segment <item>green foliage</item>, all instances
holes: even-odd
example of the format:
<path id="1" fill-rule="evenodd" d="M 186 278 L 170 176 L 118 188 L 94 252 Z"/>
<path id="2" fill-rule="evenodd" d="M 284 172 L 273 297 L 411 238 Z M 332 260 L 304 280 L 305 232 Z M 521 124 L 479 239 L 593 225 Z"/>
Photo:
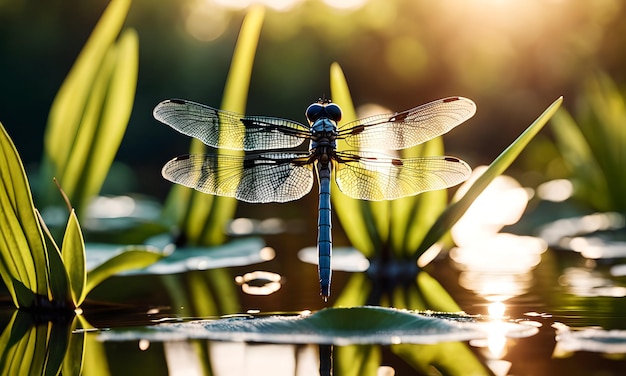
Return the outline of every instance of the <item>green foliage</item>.
<path id="1" fill-rule="evenodd" d="M 0 336 L 0 374 L 7 375 L 58 375 L 62 368 L 64 375 L 80 375 L 84 348 L 85 332 L 72 333 L 81 326 L 81 318 L 75 317 L 71 320 L 57 320 L 53 323 L 46 322 L 34 324 L 33 319 L 29 314 L 19 311 L 15 311 L 12 316 L 10 322 Z"/>
<path id="2" fill-rule="evenodd" d="M 597 211 L 626 211 L 626 176 L 623 172 L 623 165 L 626 154 L 626 103 L 623 95 L 612 80 L 606 74 L 598 74 L 587 80 L 580 102 L 577 114 L 575 118 L 563 108 L 553 118 L 551 124 L 557 148 L 561 154 L 564 163 L 568 168 L 575 187 L 575 197 Z"/>
<path id="3" fill-rule="evenodd" d="M 118 255 L 99 266 L 88 275 L 85 268 L 85 247 L 79 223 L 73 209 L 70 212 L 61 251 L 57 245 L 34 206 L 30 189 L 22 163 L 15 147 L 1 123 L 0 126 L 0 218 L 0 274 L 10 293 L 14 304 L 17 308 L 32 309 L 72 309 L 80 305 L 89 291 L 96 285 L 109 276 L 122 271 L 144 267 L 158 261 L 164 255 L 149 250 L 143 246 Z"/>
<path id="4" fill-rule="evenodd" d="M 491 182 L 494 178 L 502 174 L 515 160 L 533 138 L 537 134 L 556 112 L 564 99 L 560 97 L 551 104 L 524 132 L 491 163 L 488 168 L 473 184 L 463 196 L 457 201 L 448 206 L 443 213 L 439 213 L 437 220 L 434 225 L 430 228 L 424 240 L 417 250 L 419 252 L 424 252 L 439 240 L 442 236 L 448 232 L 451 228 L 461 217 L 473 202 Z"/>
<path id="5" fill-rule="evenodd" d="M 124 30 L 117 42 L 115 38 L 119 35 L 130 6 L 131 0 L 112 0 L 94 30 L 62 85 L 51 107 L 44 142 L 44 157 L 42 163 L 42 176 L 44 180 L 55 176 L 60 182 L 71 201 L 77 204 L 80 213 L 94 196 L 98 194 L 108 172 L 126 129 L 133 105 L 137 79 L 138 63 L 138 38 L 136 32 L 130 29 Z M 48 203 L 55 202 L 57 195 L 52 185 L 43 196 Z"/>
<path id="6" fill-rule="evenodd" d="M 13 143 L 0 123 L 0 274 L 11 295 L 15 307 L 28 307 L 35 304 L 35 296 L 48 297 L 48 281 L 46 255 L 47 251 L 46 246 L 35 210 L 31 193 L 23 166 Z"/>
<path id="7" fill-rule="evenodd" d="M 113 275 L 129 270 L 143 268 L 152 264 L 164 257 L 164 255 L 154 248 L 146 246 L 127 246 L 121 253 L 106 261 L 87 273 L 86 283 L 84 287 L 86 294 L 103 281 Z"/>
<path id="8" fill-rule="evenodd" d="M 174 186 L 166 202 L 165 219 L 178 224 L 181 232 L 185 234 L 185 238 L 191 245 L 215 245 L 224 243 L 225 239 L 224 227 L 233 217 L 237 202 L 234 198 L 207 195 L 182 186 Z M 251 73 L 264 15 L 264 7 L 253 7 L 245 17 L 235 49 L 225 87 L 221 109 L 244 114 Z M 192 139 L 190 150 L 191 154 L 203 153 L 206 148 L 199 140 Z M 218 149 L 217 152 L 223 154 L 232 154 L 236 152 Z"/>
<path id="9" fill-rule="evenodd" d="M 426 230 L 434 221 L 438 214 L 446 207 L 448 193 L 444 190 L 432 191 L 413 196 L 391 201 L 371 202 L 353 199 L 344 194 L 338 189 L 334 189 L 332 197 L 336 214 L 353 246 L 369 257 L 378 257 L 384 248 L 398 257 L 407 257 L 411 256 L 424 237 Z M 340 66 L 335 63 L 331 65 L 330 82 L 333 101 L 341 107 L 344 113 L 342 122 L 348 122 L 356 119 L 356 115 L 347 84 Z M 421 145 L 400 151 L 402 158 L 421 156 L 438 155 L 443 154 L 443 144 L 440 137 Z M 338 148 L 345 148 L 345 141 L 338 139 Z"/>
<path id="10" fill-rule="evenodd" d="M 559 98 L 516 140 L 493 162 L 483 176 L 477 180 L 466 194 L 456 202 L 446 207 L 447 195 L 445 190 L 427 192 L 419 195 L 386 202 L 368 202 L 348 198 L 337 190 L 333 195 L 333 205 L 337 208 L 336 213 L 348 237 L 354 246 L 369 257 L 377 257 L 384 250 L 391 250 L 393 255 L 406 257 L 410 257 L 415 260 L 445 235 L 476 198 L 493 179 L 504 172 L 521 152 L 528 143 L 541 129 L 558 108 L 563 99 Z M 331 90 L 333 101 L 341 106 L 344 111 L 344 121 L 350 121 L 356 118 L 347 83 L 339 65 L 335 63 L 331 67 Z M 417 147 L 406 150 L 402 156 L 423 156 L 443 153 L 442 139 L 438 138 Z M 344 146 L 339 143 L 338 147 Z"/>
<path id="11" fill-rule="evenodd" d="M 368 202 L 351 199 L 335 189 L 332 198 L 336 214 L 353 246 L 373 260 L 400 258 L 404 264 L 416 264 L 418 258 L 428 250 L 446 234 L 476 198 L 494 178 L 504 172 L 556 111 L 562 102 L 560 97 L 516 140 L 497 158 L 462 198 L 449 205 L 446 190 L 433 191 L 388 202 Z M 381 292 L 379 284 L 384 282 L 373 280 L 363 274 L 357 274 L 351 277 L 346 287 L 335 303 L 335 306 L 356 306 L 366 302 L 388 304 L 398 308 L 417 309 L 432 309 L 449 312 L 460 311 L 459 307 L 440 284 L 427 273 L 416 268 L 417 275 L 414 282 Z M 490 374 L 463 343 L 448 343 L 435 345 L 393 345 L 392 350 L 416 369 L 426 372 L 432 371 L 429 367 L 434 367 L 445 374 L 463 374 L 468 372 L 479 375 Z M 331 90 L 333 101 L 341 106 L 344 111 L 344 121 L 354 120 L 356 116 L 345 78 L 338 64 L 332 64 L 331 69 Z M 349 354 L 346 361 L 337 361 L 337 369 L 375 369 L 376 364 L 369 361 L 380 357 L 380 350 L 371 346 L 350 346 L 340 351 Z M 437 155 L 443 154 L 443 145 L 440 137 L 419 146 L 402 151 L 401 157 Z M 373 299 L 382 299 L 373 301 L 372 294 L 378 294 Z M 338 142 L 338 148 L 345 146 Z"/>

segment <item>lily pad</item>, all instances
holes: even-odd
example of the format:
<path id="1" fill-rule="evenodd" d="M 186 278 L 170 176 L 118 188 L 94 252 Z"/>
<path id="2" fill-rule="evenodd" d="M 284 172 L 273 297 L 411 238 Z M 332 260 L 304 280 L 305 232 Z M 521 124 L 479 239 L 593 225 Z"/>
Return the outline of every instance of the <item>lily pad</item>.
<path id="1" fill-rule="evenodd" d="M 253 237 L 234 240 L 224 245 L 213 247 L 193 247 L 177 248 L 168 256 L 145 268 L 124 272 L 123 275 L 156 274 L 172 274 L 198 270 L 205 270 L 226 267 L 249 265 L 271 260 L 274 256 L 274 250 L 266 248 L 262 239 Z M 117 245 L 88 243 L 86 247 L 87 261 L 87 270 L 92 269 L 118 254 L 124 252 L 124 248 Z M 167 249 L 168 245 L 159 244 L 158 249 Z"/>
<path id="2" fill-rule="evenodd" d="M 239 315 L 213 320 L 199 320 L 186 322 L 164 323 L 152 327 L 113 329 L 100 334 L 99 339 L 105 341 L 119 341 L 145 339 L 153 341 L 165 341 L 189 339 L 204 339 L 243 342 L 287 343 L 306 344 L 310 343 L 342 345 L 359 344 L 374 344 L 387 345 L 404 343 L 421 344 L 430 344 L 487 338 L 494 324 L 504 336 L 517 338 L 531 336 L 539 332 L 536 326 L 511 321 L 493 320 L 480 316 L 473 316 L 462 313 L 419 312 L 380 307 L 366 306 L 349 308 L 327 308 L 312 314 L 256 316 L 250 315 Z"/>

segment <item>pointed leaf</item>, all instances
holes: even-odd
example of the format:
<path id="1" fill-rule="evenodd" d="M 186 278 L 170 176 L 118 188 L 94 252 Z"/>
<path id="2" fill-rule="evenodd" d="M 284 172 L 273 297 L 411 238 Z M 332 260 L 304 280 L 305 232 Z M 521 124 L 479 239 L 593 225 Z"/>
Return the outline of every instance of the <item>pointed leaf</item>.
<path id="1" fill-rule="evenodd" d="M 95 82 L 91 94 L 94 101 L 90 100 L 86 112 L 91 113 L 95 116 L 93 120 L 93 129 L 89 132 L 91 137 L 82 142 L 88 149 L 79 169 L 74 170 L 78 183 L 73 199 L 79 208 L 84 208 L 94 196 L 99 193 L 123 138 L 129 121 L 134 101 L 137 80 L 138 66 L 138 38 L 135 30 L 129 29 L 123 32 L 118 43 L 111 46 Z M 70 164 L 77 159 L 72 152 Z M 77 140 L 76 148 L 80 147 Z"/>
<path id="2" fill-rule="evenodd" d="M 86 277 L 85 244 L 80 226 L 74 210 L 72 210 L 69 217 L 62 245 L 62 259 L 68 274 L 71 294 L 74 303 L 78 308 L 84 299 L 85 293 Z"/>
<path id="3" fill-rule="evenodd" d="M 106 9 L 74 64 L 54 100 L 49 116 L 44 142 L 45 146 L 44 167 L 45 171 L 43 176 L 62 176 L 57 171 L 67 165 L 81 125 L 85 107 L 90 95 L 95 78 L 101 68 L 101 64 L 107 51 L 119 34 L 129 9 L 131 0 L 112 0 Z"/>
<path id="4" fill-rule="evenodd" d="M 338 188 L 333 180 L 331 197 L 333 206 L 335 207 L 334 213 L 339 219 L 346 234 L 355 248 L 362 252 L 368 257 L 373 256 L 375 250 L 380 248 L 381 240 L 378 233 L 378 230 L 374 224 L 374 215 L 369 203 L 359 200 L 353 199 L 343 194 Z M 334 103 L 338 104 L 342 108 L 343 114 L 342 121 L 345 122 L 356 120 L 356 114 L 347 83 L 342 70 L 338 63 L 332 63 L 330 71 L 330 77 L 331 95 Z M 344 140 L 337 140 L 337 147 L 339 150 L 348 148 Z"/>
<path id="5" fill-rule="evenodd" d="M 196 191 L 187 192 L 189 188 L 174 188 L 167 200 L 166 207 L 182 206 L 187 209 L 182 215 L 181 229 L 191 244 L 212 245 L 222 244 L 225 240 L 224 228 L 227 222 L 233 217 L 237 202 L 232 198 L 206 195 Z M 257 7 L 251 7 L 244 20 L 236 46 L 227 79 L 221 109 L 241 113 L 245 112 L 246 101 L 253 64 L 264 16 L 264 9 L 258 5 Z M 206 149 L 202 143 L 194 139 L 191 144 L 190 153 L 200 153 Z M 218 153 L 232 153 L 234 152 L 218 149 Z"/>
<path id="6" fill-rule="evenodd" d="M 32 304 L 33 294 L 47 296 L 48 293 L 45 248 L 42 232 L 35 214 L 35 210 L 29 185 L 21 160 L 13 143 L 0 122 L 0 252 L 2 277 L 10 292 L 15 305 L 21 307 Z M 16 288 L 21 285 L 26 288 Z"/>
<path id="7" fill-rule="evenodd" d="M 448 207 L 437 220 L 425 237 L 418 250 L 419 255 L 429 248 L 443 236 L 465 212 L 470 205 L 495 177 L 500 175 L 509 167 L 530 141 L 543 127 L 557 110 L 563 101 L 561 96 L 549 106 L 518 138 L 493 161 L 483 175 L 480 176 L 463 197 Z"/>
<path id="8" fill-rule="evenodd" d="M 64 308 L 71 309 L 75 308 L 74 302 L 71 298 L 70 285 L 69 278 L 59 249 L 51 233 L 45 224 L 39 212 L 40 211 L 36 211 L 41 226 L 46 236 L 47 252 L 46 254 L 48 267 L 49 293 L 49 299 L 53 302 L 56 308 Z"/>

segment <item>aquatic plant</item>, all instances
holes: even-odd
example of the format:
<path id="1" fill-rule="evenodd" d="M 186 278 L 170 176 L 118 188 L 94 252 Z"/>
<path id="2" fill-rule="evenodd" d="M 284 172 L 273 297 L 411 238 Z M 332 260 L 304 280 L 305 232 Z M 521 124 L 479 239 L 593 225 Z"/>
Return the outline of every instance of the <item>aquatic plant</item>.
<path id="1" fill-rule="evenodd" d="M 334 303 L 336 307 L 369 304 L 381 304 L 399 308 L 453 312 L 461 311 L 460 307 L 440 284 L 423 269 L 445 245 L 442 239 L 483 190 L 512 163 L 534 136 L 538 133 L 560 106 L 563 98 L 559 98 L 548 107 L 516 140 L 495 159 L 484 173 L 473 184 L 463 196 L 448 204 L 446 190 L 427 192 L 419 195 L 386 202 L 368 202 L 352 199 L 340 193 L 338 188 L 333 196 L 333 204 L 340 222 L 353 246 L 369 259 L 370 266 L 366 273 L 356 273 L 352 275 L 346 287 Z M 468 371 L 458 368 L 458 364 L 471 365 L 473 374 L 489 374 L 463 343 L 445 343 L 434 346 L 412 345 L 405 344 L 392 346 L 392 351 L 416 368 L 426 372 L 432 365 L 447 374 L 461 374 Z M 339 359 L 351 359 L 344 362 L 337 362 L 337 368 L 351 374 L 356 370 L 361 373 L 374 372 L 380 363 L 380 349 L 369 346 L 345 346 L 337 349 Z M 332 64 L 331 69 L 331 92 L 333 100 L 344 109 L 344 121 L 355 120 L 356 116 L 345 77 L 338 64 Z M 401 157 L 412 156 L 441 155 L 443 151 L 442 139 L 438 138 L 402 152 Z M 449 354 L 455 354 L 455 362 L 449 362 Z"/>
<path id="2" fill-rule="evenodd" d="M 573 184 L 573 195 L 576 201 L 591 209 L 602 211 L 613 211 L 622 212 L 626 211 L 626 176 L 623 172 L 623 165 L 626 147 L 626 99 L 608 75 L 601 73 L 597 73 L 585 81 L 584 89 L 578 99 L 575 116 L 563 108 L 556 113 L 551 122 L 551 130 L 553 131 L 555 146 L 561 156 L 561 162 L 566 168 L 566 175 L 557 177 L 570 179 Z"/>
<path id="3" fill-rule="evenodd" d="M 526 131 L 495 159 L 484 173 L 463 196 L 448 204 L 446 190 L 435 191 L 387 202 L 366 202 L 352 199 L 340 193 L 333 196 L 337 215 L 351 243 L 370 260 L 369 280 L 364 275 L 352 277 L 359 280 L 350 281 L 348 287 L 335 304 L 347 306 L 366 303 L 373 304 L 383 303 L 398 307 L 416 309 L 458 310 L 458 306 L 438 287 L 439 294 L 430 294 L 436 282 L 420 269 L 426 266 L 444 244 L 438 243 L 491 181 L 506 170 L 528 143 L 542 128 L 561 104 L 563 98 L 559 98 L 530 125 Z M 345 77 L 337 63 L 331 66 L 331 91 L 333 100 L 344 109 L 344 122 L 356 118 Z M 404 152 L 413 155 L 426 155 L 441 154 L 443 150 L 441 139 L 435 139 Z M 417 290 L 417 295 L 396 292 L 396 287 L 406 287 Z M 429 284 L 429 289 L 419 288 L 421 284 Z M 364 290 L 363 285 L 369 286 Z"/>
<path id="4" fill-rule="evenodd" d="M 14 144 L 0 122 L 0 213 L 0 276 L 8 289 L 15 308 L 38 311 L 55 310 L 65 310 L 70 311 L 82 304 L 88 292 L 100 282 L 110 276 L 124 270 L 144 267 L 160 259 L 163 255 L 146 246 L 132 247 L 88 272 L 85 266 L 85 245 L 78 218 L 68 201 L 69 215 L 61 247 L 57 244 L 34 205 L 31 191 L 23 165 Z"/>
<path id="5" fill-rule="evenodd" d="M 56 177 L 71 201 L 76 205 L 80 217 L 89 203 L 100 191 L 125 132 L 133 106 L 138 72 L 138 37 L 135 30 L 128 28 L 122 31 L 122 27 L 130 6 L 131 0 L 112 0 L 107 7 L 61 86 L 51 107 L 44 139 L 44 151 L 40 176 L 42 181 Z M 42 206 L 60 203 L 54 185 L 42 183 L 40 196 Z"/>

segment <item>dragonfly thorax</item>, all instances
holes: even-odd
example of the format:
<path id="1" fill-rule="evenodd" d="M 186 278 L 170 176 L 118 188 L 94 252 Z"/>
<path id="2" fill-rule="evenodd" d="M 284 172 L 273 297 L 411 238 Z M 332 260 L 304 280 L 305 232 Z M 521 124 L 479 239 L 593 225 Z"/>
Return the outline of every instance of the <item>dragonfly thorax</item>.
<path id="1" fill-rule="evenodd" d="M 327 118 L 320 118 L 311 125 L 311 136 L 310 151 L 314 151 L 322 148 L 325 150 L 332 149 L 336 149 L 337 127 L 335 122 Z"/>

